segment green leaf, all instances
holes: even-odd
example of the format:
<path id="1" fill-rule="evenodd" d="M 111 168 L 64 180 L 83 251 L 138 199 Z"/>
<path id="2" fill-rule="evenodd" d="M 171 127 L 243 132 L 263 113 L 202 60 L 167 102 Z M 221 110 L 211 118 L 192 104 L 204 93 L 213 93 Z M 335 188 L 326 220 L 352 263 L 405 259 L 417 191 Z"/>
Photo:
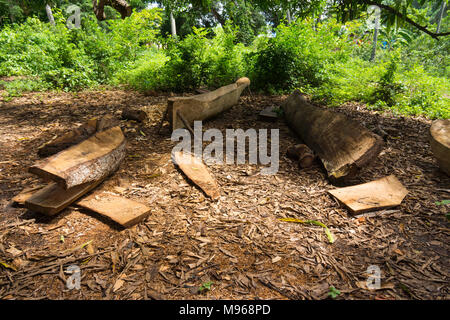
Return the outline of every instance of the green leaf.
<path id="1" fill-rule="evenodd" d="M 332 285 L 329 289 L 328 295 L 333 299 L 340 295 L 341 293 L 340 291 L 333 286 Z"/>
<path id="2" fill-rule="evenodd" d="M 314 220 L 306 220 L 306 221 L 298 219 L 292 218 L 281 218 L 280 221 L 291 222 L 306 224 L 312 224 L 320 226 L 324 228 L 325 233 L 327 236 L 329 242 L 332 243 L 335 241 L 334 237 L 326 225 L 318 221 Z"/>
<path id="3" fill-rule="evenodd" d="M 211 289 L 211 285 L 214 283 L 210 281 L 211 282 L 206 282 L 201 285 L 198 290 L 199 292 L 208 291 Z"/>

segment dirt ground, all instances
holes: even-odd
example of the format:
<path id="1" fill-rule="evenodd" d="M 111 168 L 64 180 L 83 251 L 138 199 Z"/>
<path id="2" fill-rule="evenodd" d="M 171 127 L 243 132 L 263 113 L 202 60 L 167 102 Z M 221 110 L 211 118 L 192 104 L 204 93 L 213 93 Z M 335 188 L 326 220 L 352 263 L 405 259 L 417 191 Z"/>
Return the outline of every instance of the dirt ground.
<path id="1" fill-rule="evenodd" d="M 379 211 L 372 217 L 355 218 L 326 192 L 333 188 L 320 164 L 301 170 L 286 155 L 287 148 L 299 141 L 282 119 L 272 123 L 258 120 L 258 112 L 269 106 L 278 106 L 284 97 L 243 94 L 239 104 L 215 119 L 204 123 L 203 129 L 217 128 L 224 132 L 228 128 L 280 128 L 280 167 L 277 175 L 261 175 L 259 165 L 212 165 L 210 169 L 221 187 L 222 197 L 216 202 L 209 200 L 201 190 L 189 183 L 171 161 L 170 153 L 173 146 L 167 121 L 159 135 L 158 126 L 167 102 L 167 96 L 146 96 L 137 92 L 104 90 L 75 93 L 27 93 L 10 101 L 0 100 L 0 299 L 326 299 L 332 286 L 341 292 L 335 299 L 449 299 L 449 223 L 445 215 L 450 209 L 434 202 L 450 198 L 450 178 L 439 170 L 428 143 L 428 132 L 431 121 L 423 118 L 406 118 L 370 111 L 358 104 L 346 104 L 336 109 L 375 131 L 381 129 L 387 133 L 384 149 L 378 158 L 350 183 L 357 184 L 394 174 L 409 191 L 401 205 L 392 209 Z M 153 211 L 144 221 L 126 230 L 107 219 L 72 205 L 52 219 L 11 205 L 11 199 L 22 190 L 45 183 L 26 171 L 38 158 L 36 149 L 47 141 L 95 116 L 112 114 L 118 119 L 124 106 L 137 107 L 147 112 L 150 118 L 145 124 L 119 120 L 128 141 L 127 156 L 118 170 L 98 188 L 147 204 Z M 328 226 L 337 241 L 329 243 L 322 227 L 279 221 L 286 217 L 317 220 Z M 367 268 L 374 265 L 381 269 L 381 289 L 372 291 L 366 289 Z M 66 271 L 71 264 L 81 267 L 81 288 L 69 290 L 65 283 L 71 275 Z"/>

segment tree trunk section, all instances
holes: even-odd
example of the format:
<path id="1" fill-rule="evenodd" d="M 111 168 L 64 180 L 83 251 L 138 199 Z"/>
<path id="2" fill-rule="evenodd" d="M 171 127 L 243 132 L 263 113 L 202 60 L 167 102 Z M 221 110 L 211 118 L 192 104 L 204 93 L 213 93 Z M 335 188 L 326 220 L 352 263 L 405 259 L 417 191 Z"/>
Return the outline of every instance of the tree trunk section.
<path id="1" fill-rule="evenodd" d="M 125 156 L 126 140 L 122 132 L 121 128 L 117 126 L 102 132 L 98 132 L 93 136 L 77 145 L 71 147 L 46 159 L 42 160 L 30 168 L 29 171 L 45 179 L 54 180 L 63 188 L 69 189 L 82 184 L 99 180 L 116 170 Z"/>
<path id="2" fill-rule="evenodd" d="M 329 179 L 334 180 L 354 176 L 358 170 L 367 164 L 378 155 L 381 150 L 383 143 L 382 139 L 377 135 L 369 131 L 354 121 L 347 118 L 345 115 L 313 106 L 297 90 L 285 100 L 282 106 L 285 116 L 287 122 L 306 144 L 310 148 L 314 151 L 321 160 L 328 173 Z"/>
<path id="3" fill-rule="evenodd" d="M 376 50 L 378 38 L 378 27 L 376 24 L 374 31 L 373 46 L 371 55 L 370 60 L 370 61 L 374 61 L 376 54 Z"/>
<path id="4" fill-rule="evenodd" d="M 99 21 L 105 20 L 106 18 L 104 11 L 104 6 L 107 5 L 112 7 L 121 14 L 121 18 L 123 19 L 131 15 L 132 13 L 132 7 L 124 0 L 93 0 L 93 10 L 96 16 Z"/>

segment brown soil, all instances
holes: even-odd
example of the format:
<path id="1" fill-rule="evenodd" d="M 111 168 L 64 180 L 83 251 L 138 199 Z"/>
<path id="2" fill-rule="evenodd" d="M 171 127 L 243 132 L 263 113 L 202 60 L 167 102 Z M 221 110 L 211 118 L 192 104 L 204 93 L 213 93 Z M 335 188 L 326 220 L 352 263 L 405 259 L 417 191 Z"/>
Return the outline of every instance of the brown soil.
<path id="1" fill-rule="evenodd" d="M 289 147 L 300 142 L 281 119 L 275 122 L 258 121 L 258 112 L 269 106 L 278 106 L 284 97 L 244 95 L 239 104 L 219 117 L 203 124 L 203 129 L 218 128 L 224 133 L 226 128 L 280 128 L 280 167 L 277 175 L 261 175 L 259 165 L 214 165 L 209 167 L 221 187 L 222 197 L 216 203 L 208 199 L 201 190 L 189 183 L 172 163 L 170 153 L 173 146 L 167 122 L 159 135 L 158 128 L 168 96 L 145 96 L 139 93 L 115 90 L 73 93 L 29 93 L 9 101 L 0 101 L 0 299 L 325 299 L 332 285 L 340 291 L 339 299 L 449 299 L 449 225 L 446 215 L 448 208 L 434 202 L 450 198 L 450 178 L 439 170 L 431 152 L 428 140 L 429 120 L 421 118 L 406 118 L 369 111 L 359 104 L 347 104 L 337 109 L 372 130 L 386 132 L 386 144 L 380 156 L 349 184 L 365 183 L 394 173 L 410 192 L 398 208 L 380 211 L 371 217 L 355 218 L 326 192 L 333 187 L 320 164 L 300 170 L 295 162 L 285 156 Z M 42 144 L 93 117 L 112 113 L 120 123 L 128 139 L 127 156 L 116 173 L 98 187 L 146 204 L 152 208 L 152 213 L 146 220 L 127 230 L 102 217 L 72 205 L 52 219 L 11 205 L 10 199 L 24 189 L 44 184 L 26 170 L 38 159 L 37 150 Z M 147 111 L 149 119 L 145 124 L 120 119 L 121 111 L 125 106 Z M 329 243 L 322 227 L 279 221 L 286 217 L 317 220 L 327 225 L 337 240 Z M 376 264 L 381 270 L 381 289 L 373 291 L 366 290 L 367 268 Z M 74 264 L 81 268 L 81 290 L 66 288 L 67 267 Z M 211 281 L 210 290 L 198 288 Z"/>

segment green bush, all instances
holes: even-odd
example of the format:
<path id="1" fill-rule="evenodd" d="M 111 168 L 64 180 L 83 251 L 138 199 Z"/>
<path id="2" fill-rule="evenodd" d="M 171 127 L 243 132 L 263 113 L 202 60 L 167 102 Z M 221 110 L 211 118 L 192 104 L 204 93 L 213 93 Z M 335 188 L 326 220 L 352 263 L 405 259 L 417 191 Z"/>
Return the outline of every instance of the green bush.
<path id="1" fill-rule="evenodd" d="M 220 27 L 214 29 L 214 37 L 210 37 L 207 30 L 194 28 L 193 33 L 181 40 L 170 38 L 165 41 L 166 50 L 160 52 L 150 48 L 142 59 L 137 60 L 123 75 L 117 77 L 116 83 L 121 82 L 140 90 L 156 89 L 161 90 L 169 90 L 180 92 L 204 86 L 215 88 L 234 82 L 238 78 L 246 75 L 245 55 L 248 50 L 242 43 L 235 44 L 236 30 L 228 25 L 224 29 Z"/>
<path id="2" fill-rule="evenodd" d="M 376 110 L 390 110 L 400 114 L 425 115 L 432 118 L 449 118 L 449 42 L 442 39 L 438 42 L 424 35 L 414 36 L 407 30 L 381 30 L 380 41 L 389 41 L 389 46 L 383 50 L 378 45 L 376 62 L 368 62 L 371 51 L 371 35 L 362 23 L 355 21 L 344 26 L 331 19 L 317 26 L 310 20 L 293 22 L 289 26 L 282 24 L 274 29 L 274 36 L 260 35 L 249 46 L 239 42 L 241 31 L 230 23 L 213 29 L 194 28 L 192 33 L 183 38 L 160 38 L 161 11 L 157 9 L 145 9 L 124 19 L 107 20 L 99 23 L 93 14 L 84 15 L 80 29 L 67 29 L 62 13 L 55 9 L 56 26 L 52 26 L 35 18 L 29 18 L 23 23 L 3 27 L 0 31 L 0 76 L 26 76 L 20 80 L 0 83 L 9 98 L 25 91 L 53 89 L 76 90 L 93 87 L 99 84 L 125 85 L 138 90 L 166 90 L 181 92 L 204 86 L 215 88 L 231 83 L 240 77 L 247 76 L 251 79 L 252 87 L 263 92 L 278 93 L 288 93 L 295 89 L 299 89 L 324 104 L 334 106 L 349 101 L 359 101 Z"/>
<path id="3" fill-rule="evenodd" d="M 340 26 L 331 20 L 314 30 L 313 23 L 306 21 L 298 21 L 288 26 L 281 24 L 275 30 L 275 36 L 259 43 L 256 52 L 252 54 L 253 62 L 251 77 L 258 89 L 280 92 L 297 88 L 307 91 L 311 88 L 319 86 L 330 78 L 329 70 L 330 65 L 338 61 L 345 61 L 348 56 L 348 46 L 343 38 L 337 36 Z"/>

